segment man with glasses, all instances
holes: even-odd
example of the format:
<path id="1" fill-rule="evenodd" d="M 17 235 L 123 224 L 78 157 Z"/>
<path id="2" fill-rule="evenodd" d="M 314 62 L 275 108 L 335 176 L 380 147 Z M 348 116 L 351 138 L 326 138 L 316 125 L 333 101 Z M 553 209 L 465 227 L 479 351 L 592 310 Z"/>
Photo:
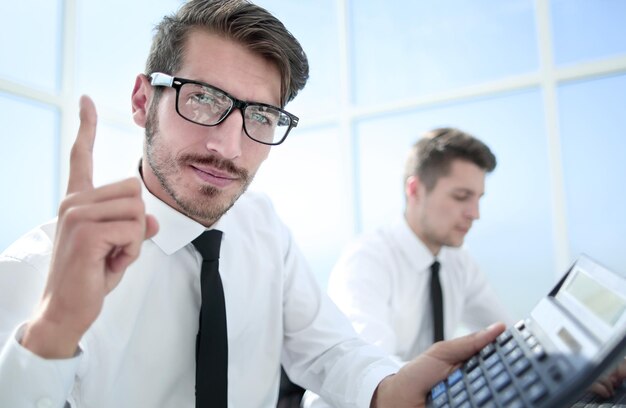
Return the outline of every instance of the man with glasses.
<path id="1" fill-rule="evenodd" d="M 133 121 L 145 129 L 144 153 L 136 177 L 96 188 L 92 184 L 92 152 L 96 131 L 96 108 L 88 97 L 81 98 L 80 127 L 71 154 L 67 195 L 60 205 L 58 218 L 33 230 L 2 254 L 0 265 L 0 407 L 275 407 L 281 362 L 294 381 L 320 394 L 339 407 L 398 407 L 423 405 L 428 390 L 451 372 L 456 365 L 493 340 L 503 330 L 502 324 L 456 341 L 439 344 L 401 370 L 378 349 L 358 339 L 347 320 L 317 286 L 289 232 L 265 197 L 245 191 L 272 146 L 282 143 L 299 119 L 282 109 L 306 83 L 309 67 L 300 45 L 278 20 L 261 8 L 242 0 L 192 0 L 158 25 L 145 72 L 137 77 L 132 94 Z"/>

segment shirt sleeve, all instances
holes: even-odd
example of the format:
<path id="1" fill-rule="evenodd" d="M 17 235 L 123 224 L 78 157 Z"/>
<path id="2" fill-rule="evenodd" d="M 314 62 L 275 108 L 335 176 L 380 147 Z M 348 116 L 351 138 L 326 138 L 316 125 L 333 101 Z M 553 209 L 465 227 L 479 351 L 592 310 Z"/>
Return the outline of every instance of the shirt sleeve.
<path id="1" fill-rule="evenodd" d="M 355 332 L 347 319 L 320 288 L 305 262 L 294 242 L 288 237 L 290 244 L 285 258 L 286 272 L 284 291 L 284 342 L 282 362 L 291 379 L 295 382 L 321 395 L 331 406 L 342 407 L 359 407 L 368 408 L 375 390 L 382 379 L 398 371 L 399 366 L 387 357 L 383 350 L 362 340 Z"/>
<path id="2" fill-rule="evenodd" d="M 21 346 L 19 342 L 23 334 L 25 324 L 18 328 L 0 351 L 0 406 L 16 408 L 39 407 L 64 407 L 72 389 L 81 354 L 80 352 L 74 357 L 69 359 L 49 360 L 40 357 Z"/>
<path id="3" fill-rule="evenodd" d="M 24 322 L 31 318 L 39 301 L 45 285 L 52 246 L 51 237 L 54 231 L 44 226 L 30 232 L 12 245 L 0 255 L 0 407 L 22 408 L 31 407 L 64 407 L 72 388 L 80 359 L 79 355 L 71 359 L 49 360 L 42 358 L 21 346 L 20 342 L 25 328 Z"/>
<path id="4" fill-rule="evenodd" d="M 378 250 L 372 250 L 366 243 L 358 242 L 348 249 L 335 266 L 330 277 L 328 287 L 328 294 L 344 314 L 348 317 L 357 333 L 365 340 L 378 346 L 391 355 L 397 356 L 397 338 L 393 325 L 392 318 L 393 314 L 391 304 L 392 281 L 393 277 L 390 271 L 390 262 L 379 246 Z"/>

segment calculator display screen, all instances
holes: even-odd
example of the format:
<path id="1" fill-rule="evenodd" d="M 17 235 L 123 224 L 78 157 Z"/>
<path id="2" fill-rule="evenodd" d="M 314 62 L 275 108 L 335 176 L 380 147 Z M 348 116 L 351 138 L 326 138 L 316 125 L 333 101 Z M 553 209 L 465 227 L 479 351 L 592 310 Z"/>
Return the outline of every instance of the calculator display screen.
<path id="1" fill-rule="evenodd" d="M 593 315 L 608 325 L 612 327 L 617 323 L 622 315 L 626 310 L 626 300 L 623 294 L 621 294 L 602 284 L 580 269 L 577 269 L 574 274 L 570 276 L 556 295 L 557 299 L 564 297 L 566 293 L 582 305 Z"/>

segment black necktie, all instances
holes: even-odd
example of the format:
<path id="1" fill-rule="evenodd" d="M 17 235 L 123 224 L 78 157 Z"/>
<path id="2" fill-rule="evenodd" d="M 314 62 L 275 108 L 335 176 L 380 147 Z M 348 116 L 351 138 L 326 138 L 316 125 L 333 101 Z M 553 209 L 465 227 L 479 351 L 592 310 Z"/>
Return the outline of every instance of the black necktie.
<path id="1" fill-rule="evenodd" d="M 201 273 L 201 293 L 202 301 L 196 345 L 196 408 L 215 407 L 227 407 L 227 378 L 228 358 L 227 327 L 224 296 L 223 288 L 219 272 L 219 256 L 222 232 L 218 230 L 210 230 L 204 232 L 192 242 L 203 258 Z"/>
<path id="2" fill-rule="evenodd" d="M 434 342 L 440 341 L 444 339 L 443 320 L 443 296 L 439 276 L 440 263 L 436 260 L 430 267 L 431 271 L 430 292 L 432 305 L 434 336 L 433 338 Z"/>

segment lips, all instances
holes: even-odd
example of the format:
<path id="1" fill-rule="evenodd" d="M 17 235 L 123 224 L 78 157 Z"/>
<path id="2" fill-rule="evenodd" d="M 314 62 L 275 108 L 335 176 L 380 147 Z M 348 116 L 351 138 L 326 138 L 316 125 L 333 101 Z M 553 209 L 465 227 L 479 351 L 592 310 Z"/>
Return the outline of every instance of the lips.
<path id="1" fill-rule="evenodd" d="M 196 165 L 190 165 L 191 168 L 198 177 L 204 182 L 212 185 L 216 187 L 222 188 L 226 187 L 233 182 L 239 179 L 239 177 L 230 173 L 211 167 L 204 166 L 200 167 Z"/>

